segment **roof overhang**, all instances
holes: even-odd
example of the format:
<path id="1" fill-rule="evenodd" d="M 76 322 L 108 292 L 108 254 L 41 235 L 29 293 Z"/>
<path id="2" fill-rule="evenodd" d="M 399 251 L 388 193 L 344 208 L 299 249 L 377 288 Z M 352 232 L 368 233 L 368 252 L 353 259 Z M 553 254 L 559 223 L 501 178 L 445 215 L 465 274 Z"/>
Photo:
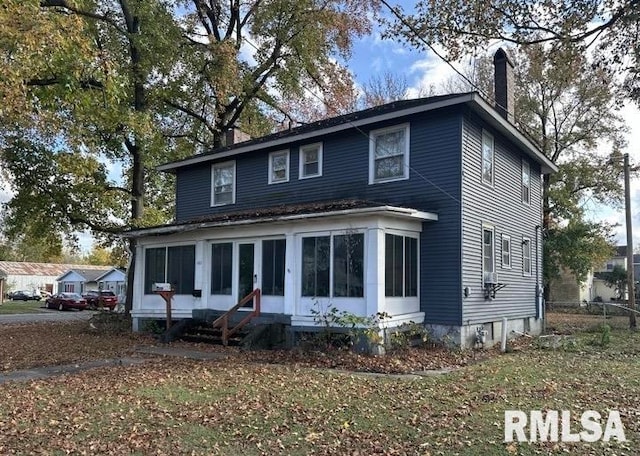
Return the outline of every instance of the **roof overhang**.
<path id="1" fill-rule="evenodd" d="M 468 105 L 486 121 L 522 149 L 529 156 L 541 165 L 542 172 L 546 174 L 557 171 L 556 165 L 540 152 L 541 151 L 513 125 L 506 120 L 477 93 L 473 92 L 458 96 L 384 113 L 378 115 L 350 121 L 298 134 L 288 135 L 263 142 L 244 145 L 240 144 L 236 147 L 218 152 L 202 154 L 178 161 L 157 166 L 158 171 L 173 172 L 179 168 L 227 158 L 262 149 L 284 146 L 294 142 L 312 140 L 319 137 L 338 132 L 406 116 L 440 109 L 458 105 Z"/>
<path id="2" fill-rule="evenodd" d="M 518 146 L 531 158 L 540 164 L 541 168 L 543 174 L 549 174 L 557 171 L 558 167 L 548 158 L 524 135 L 513 125 L 503 117 L 486 101 L 477 93 L 473 93 L 468 103 L 471 109 L 479 115 L 484 120 L 501 133 L 508 139 L 513 142 Z"/>
<path id="3" fill-rule="evenodd" d="M 135 238 L 147 236 L 168 235 L 197 230 L 212 228 L 231 227 L 269 223 L 282 223 L 316 219 L 342 217 L 359 217 L 372 216 L 389 217 L 419 221 L 437 221 L 439 217 L 435 213 L 420 211 L 414 209 L 384 205 L 382 206 L 328 211 L 320 212 L 258 217 L 239 220 L 211 221 L 196 222 L 153 227 L 129 231 L 120 235 L 125 238 Z"/>

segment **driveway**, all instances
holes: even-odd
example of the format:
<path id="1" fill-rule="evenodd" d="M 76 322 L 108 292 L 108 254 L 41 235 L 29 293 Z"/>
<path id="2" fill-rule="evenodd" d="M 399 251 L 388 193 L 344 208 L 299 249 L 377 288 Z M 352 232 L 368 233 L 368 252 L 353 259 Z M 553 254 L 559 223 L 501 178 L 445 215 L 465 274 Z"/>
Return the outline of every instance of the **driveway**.
<path id="1" fill-rule="evenodd" d="M 19 314 L 12 314 L 0 315 L 0 324 L 21 323 L 53 322 L 58 321 L 72 321 L 76 320 L 87 321 L 97 312 L 93 311 L 76 311 L 72 310 L 66 311 L 51 310 L 47 309 L 42 309 L 41 313 Z"/>

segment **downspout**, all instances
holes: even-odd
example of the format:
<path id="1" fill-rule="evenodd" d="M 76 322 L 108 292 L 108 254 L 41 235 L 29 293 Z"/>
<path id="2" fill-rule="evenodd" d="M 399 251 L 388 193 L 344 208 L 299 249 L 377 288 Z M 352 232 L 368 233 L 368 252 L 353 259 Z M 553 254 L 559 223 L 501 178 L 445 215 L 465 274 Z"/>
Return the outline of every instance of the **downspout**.
<path id="1" fill-rule="evenodd" d="M 539 232 L 542 228 L 541 225 L 536 225 L 535 228 L 536 252 L 536 287 L 535 291 L 536 303 L 536 319 L 543 318 L 543 326 L 544 324 L 544 318 L 541 297 L 540 276 L 539 261 L 540 257 L 539 246 Z"/>

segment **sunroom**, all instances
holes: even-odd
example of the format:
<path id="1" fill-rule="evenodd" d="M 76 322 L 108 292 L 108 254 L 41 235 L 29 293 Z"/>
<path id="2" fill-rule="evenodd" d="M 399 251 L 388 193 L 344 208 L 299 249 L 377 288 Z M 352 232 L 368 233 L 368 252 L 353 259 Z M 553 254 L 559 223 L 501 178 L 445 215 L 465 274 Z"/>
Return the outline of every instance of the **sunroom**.
<path id="1" fill-rule="evenodd" d="M 432 223 L 438 219 L 436 214 L 400 207 L 351 200 L 345 201 L 289 206 L 212 216 L 207 219 L 132 231 L 127 235 L 138 237 L 132 312 L 135 330 L 145 319 L 162 319 L 166 317 L 165 301 L 153 291 L 153 283 L 169 283 L 175 293 L 172 300 L 172 318 L 192 318 L 193 310 L 227 311 L 256 288 L 261 292 L 260 314 L 300 329 L 317 325 L 317 314 L 331 308 L 364 317 L 384 312 L 391 317 L 385 322 L 390 328 L 410 321 L 421 323 L 425 316 L 420 310 L 420 259 L 423 255 L 420 239 L 423 223 Z"/>

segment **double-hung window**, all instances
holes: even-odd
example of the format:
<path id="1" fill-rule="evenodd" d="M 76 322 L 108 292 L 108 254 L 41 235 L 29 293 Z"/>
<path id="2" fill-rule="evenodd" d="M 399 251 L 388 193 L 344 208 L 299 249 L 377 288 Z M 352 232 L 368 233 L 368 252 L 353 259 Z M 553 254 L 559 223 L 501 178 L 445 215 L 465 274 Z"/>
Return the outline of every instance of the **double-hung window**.
<path id="1" fill-rule="evenodd" d="M 289 150 L 271 152 L 269 155 L 269 184 L 281 183 L 289 181 Z"/>
<path id="2" fill-rule="evenodd" d="M 502 268 L 511 268 L 511 237 L 503 234 L 502 237 Z"/>
<path id="3" fill-rule="evenodd" d="M 145 249 L 145 277 L 144 288 L 145 294 L 152 294 L 152 283 L 170 283 L 176 294 L 192 294 L 194 289 L 195 267 L 195 245 L 184 245 L 178 246 L 151 248 Z"/>
<path id="4" fill-rule="evenodd" d="M 364 235 L 360 233 L 349 233 L 309 237 L 303 237 L 302 242 L 302 285 L 301 289 L 303 297 L 364 297 Z"/>
<path id="5" fill-rule="evenodd" d="M 401 235 L 386 234 L 385 239 L 385 297 L 417 297 L 418 287 L 417 288 L 418 268 L 418 242 L 416 238 L 400 236 Z"/>
<path id="6" fill-rule="evenodd" d="M 529 238 L 523 237 L 522 246 L 522 259 L 523 275 L 527 276 L 531 275 L 531 241 Z"/>
<path id="7" fill-rule="evenodd" d="M 236 170 L 235 161 L 212 165 L 212 206 L 225 205 L 235 203 L 235 178 Z"/>
<path id="8" fill-rule="evenodd" d="M 372 184 L 400 180 L 409 178 L 409 124 L 371 131 L 370 136 L 370 166 L 369 183 Z"/>
<path id="9" fill-rule="evenodd" d="M 530 166 L 527 161 L 523 160 L 522 163 L 522 202 L 526 204 L 530 204 L 531 194 L 531 177 Z"/>
<path id="10" fill-rule="evenodd" d="M 495 273 L 495 254 L 494 231 L 493 227 L 485 225 L 482 230 L 483 231 L 482 242 L 483 270 L 483 277 L 485 282 L 491 282 L 493 274 Z"/>
<path id="11" fill-rule="evenodd" d="M 482 182 L 487 184 L 493 186 L 494 182 L 494 139 L 492 135 L 485 131 L 483 131 L 482 136 Z"/>
<path id="12" fill-rule="evenodd" d="M 300 148 L 299 159 L 299 178 L 303 179 L 322 176 L 322 164 L 323 152 L 322 143 L 314 143 L 316 144 L 305 145 Z"/>

